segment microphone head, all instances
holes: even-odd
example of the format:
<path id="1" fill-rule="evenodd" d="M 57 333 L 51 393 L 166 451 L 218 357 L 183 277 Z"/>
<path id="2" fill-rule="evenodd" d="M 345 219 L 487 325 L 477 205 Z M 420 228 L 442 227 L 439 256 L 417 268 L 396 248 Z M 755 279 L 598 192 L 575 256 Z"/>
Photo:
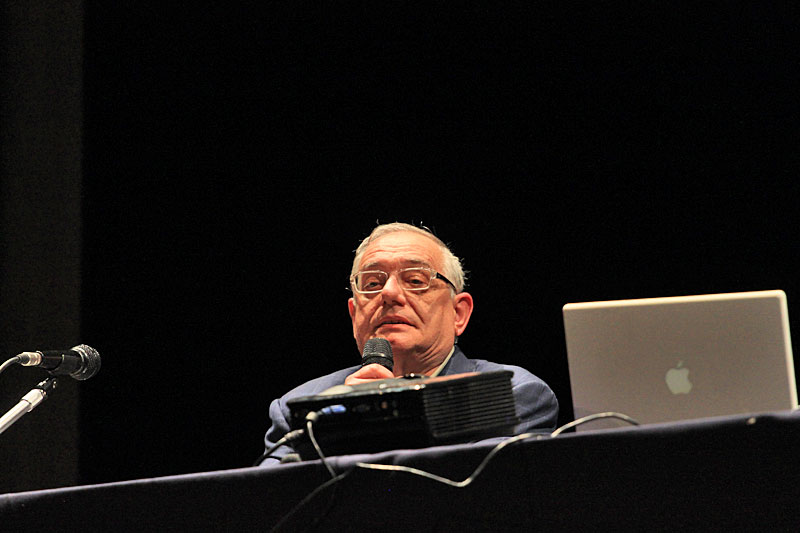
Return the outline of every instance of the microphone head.
<path id="1" fill-rule="evenodd" d="M 366 342 L 363 349 L 362 362 L 362 367 L 371 364 L 376 363 L 382 365 L 392 372 L 393 368 L 393 357 L 391 345 L 387 339 L 381 338 L 372 338 Z"/>
<path id="2" fill-rule="evenodd" d="M 78 370 L 70 373 L 70 376 L 77 380 L 85 380 L 91 378 L 99 371 L 101 364 L 100 355 L 96 350 L 85 344 L 81 344 L 70 349 L 80 355 L 83 363 Z"/>

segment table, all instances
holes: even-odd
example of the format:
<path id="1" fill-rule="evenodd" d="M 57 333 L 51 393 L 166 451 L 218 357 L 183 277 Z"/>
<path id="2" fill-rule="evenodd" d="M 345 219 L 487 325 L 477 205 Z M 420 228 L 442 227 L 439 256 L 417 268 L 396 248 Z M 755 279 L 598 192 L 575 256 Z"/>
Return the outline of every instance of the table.
<path id="1" fill-rule="evenodd" d="M 659 530 L 674 529 L 796 530 L 800 522 L 800 413 L 788 411 L 576 433 L 514 443 L 498 453 L 475 482 L 462 490 L 406 473 L 354 469 L 356 462 L 408 465 L 453 479 L 465 479 L 495 445 L 489 442 L 329 458 L 337 472 L 351 471 L 341 481 L 319 492 L 314 499 L 281 525 L 284 531 L 306 530 L 455 531 L 545 530 L 611 528 Z M 270 467 L 248 468 L 0 495 L 0 529 L 105 531 L 110 530 L 201 530 L 206 531 L 269 530 L 305 497 L 331 477 L 318 460 Z"/>

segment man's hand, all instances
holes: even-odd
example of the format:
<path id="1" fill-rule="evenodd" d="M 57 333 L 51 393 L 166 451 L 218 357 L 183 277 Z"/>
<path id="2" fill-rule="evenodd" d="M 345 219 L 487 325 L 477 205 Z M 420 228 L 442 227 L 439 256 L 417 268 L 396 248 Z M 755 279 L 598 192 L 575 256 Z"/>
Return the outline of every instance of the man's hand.
<path id="1" fill-rule="evenodd" d="M 376 364 L 370 364 L 363 367 L 354 373 L 348 376 L 345 380 L 345 385 L 355 385 L 381 379 L 391 378 L 395 377 L 392 372 L 382 365 Z"/>

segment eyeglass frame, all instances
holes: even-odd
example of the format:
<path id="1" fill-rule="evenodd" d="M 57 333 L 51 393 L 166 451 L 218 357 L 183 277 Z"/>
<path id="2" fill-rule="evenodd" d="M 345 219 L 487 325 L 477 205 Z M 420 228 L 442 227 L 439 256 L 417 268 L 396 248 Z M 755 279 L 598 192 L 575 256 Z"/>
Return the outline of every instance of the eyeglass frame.
<path id="1" fill-rule="evenodd" d="M 359 271 L 349 277 L 352 291 L 361 294 L 377 294 L 382 292 L 383 288 L 373 291 L 361 291 L 356 287 L 355 279 L 359 274 L 380 272 L 386 275 L 386 283 L 393 273 L 405 272 L 411 270 L 422 270 L 427 271 L 432 274 L 428 286 L 423 288 L 409 288 L 401 287 L 404 291 L 421 292 L 430 289 L 433 279 L 440 279 L 449 285 L 456 293 L 458 290 L 454 284 L 445 276 L 433 268 L 421 266 L 417 266 L 394 270 L 392 273 L 377 269 Z"/>

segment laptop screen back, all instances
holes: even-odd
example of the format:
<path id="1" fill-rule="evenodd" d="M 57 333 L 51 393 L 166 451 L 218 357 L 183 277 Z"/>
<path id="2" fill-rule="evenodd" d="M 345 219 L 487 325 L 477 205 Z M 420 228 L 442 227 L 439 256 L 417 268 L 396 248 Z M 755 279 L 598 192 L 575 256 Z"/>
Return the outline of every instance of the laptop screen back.
<path id="1" fill-rule="evenodd" d="M 590 414 L 608 411 L 622 412 L 642 423 L 650 423 L 735 414 L 783 410 L 797 407 L 797 395 L 790 337 L 786 296 L 783 291 L 761 291 L 756 292 L 566 304 L 563 311 L 575 419 Z M 578 429 L 596 429 L 604 425 L 594 423 Z"/>

